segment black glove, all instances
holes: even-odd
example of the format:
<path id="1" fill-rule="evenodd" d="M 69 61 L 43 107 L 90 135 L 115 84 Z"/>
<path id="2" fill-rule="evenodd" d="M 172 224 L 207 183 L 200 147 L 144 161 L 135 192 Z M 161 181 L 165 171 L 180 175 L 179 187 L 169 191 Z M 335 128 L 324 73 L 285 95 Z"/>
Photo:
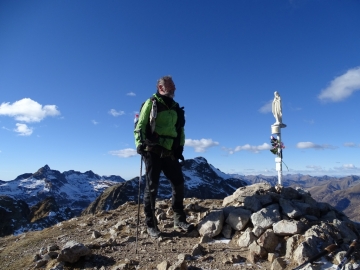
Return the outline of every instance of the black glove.
<path id="1" fill-rule="evenodd" d="M 174 154 L 176 159 L 180 159 L 180 160 L 184 161 L 184 159 L 183 152 L 184 148 L 183 146 L 179 146 L 175 151 L 175 152 Z"/>
<path id="2" fill-rule="evenodd" d="M 137 147 L 137 153 L 141 155 L 144 155 L 145 153 L 145 146 L 143 144 L 139 144 Z"/>

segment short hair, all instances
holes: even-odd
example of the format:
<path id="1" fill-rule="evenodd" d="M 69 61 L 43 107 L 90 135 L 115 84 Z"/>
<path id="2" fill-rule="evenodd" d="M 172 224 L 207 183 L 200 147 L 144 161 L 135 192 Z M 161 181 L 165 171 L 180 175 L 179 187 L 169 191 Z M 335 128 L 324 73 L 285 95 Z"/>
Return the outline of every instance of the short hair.
<path id="1" fill-rule="evenodd" d="M 159 85 L 164 85 L 164 82 L 167 81 L 171 80 L 172 82 L 172 77 L 171 75 L 168 75 L 164 76 L 159 79 L 158 79 L 156 87 L 158 88 Z"/>

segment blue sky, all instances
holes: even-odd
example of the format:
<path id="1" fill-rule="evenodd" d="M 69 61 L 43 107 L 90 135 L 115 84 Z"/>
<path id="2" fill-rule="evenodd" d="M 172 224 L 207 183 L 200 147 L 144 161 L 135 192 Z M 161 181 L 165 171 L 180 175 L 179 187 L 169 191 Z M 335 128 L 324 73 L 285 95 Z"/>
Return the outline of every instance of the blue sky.
<path id="1" fill-rule="evenodd" d="M 0 1 L 0 180 L 11 180 L 23 173 L 35 171 L 46 164 L 58 171 L 76 170 L 82 172 L 89 170 L 101 175 L 119 175 L 127 180 L 140 174 L 140 156 L 136 154 L 133 135 L 133 119 L 142 102 L 154 93 L 157 79 L 164 75 L 172 75 L 177 88 L 175 99 L 186 109 L 186 135 L 185 158 L 203 157 L 215 167 L 226 173 L 276 175 L 274 156 L 269 150 L 270 144 L 271 126 L 275 121 L 270 109 L 275 90 L 282 98 L 283 122 L 288 126 L 282 130 L 282 139 L 285 145 L 283 174 L 298 173 L 314 175 L 344 175 L 360 173 L 360 118 L 357 112 L 360 100 L 360 1 L 295 0 L 287 1 L 244 0 L 142 1 L 21 1 Z"/>

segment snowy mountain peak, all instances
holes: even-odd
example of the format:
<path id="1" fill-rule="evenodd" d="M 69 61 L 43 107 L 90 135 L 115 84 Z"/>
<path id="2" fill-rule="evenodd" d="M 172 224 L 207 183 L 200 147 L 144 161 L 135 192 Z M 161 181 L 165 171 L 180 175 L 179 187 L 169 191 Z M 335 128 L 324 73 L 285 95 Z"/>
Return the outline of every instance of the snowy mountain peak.
<path id="1" fill-rule="evenodd" d="M 45 172 L 51 171 L 50 167 L 46 164 L 46 165 L 39 169 L 38 171 L 40 171 L 44 173 Z"/>
<path id="2" fill-rule="evenodd" d="M 126 181 L 119 176 L 109 179 L 101 177 L 91 171 L 83 173 L 72 170 L 61 173 L 56 170 L 51 170 L 49 166 L 46 165 L 39 169 L 34 174 L 29 173 L 23 174 L 14 180 L 5 182 L 0 184 L 0 195 L 4 195 L 23 200 L 31 207 L 43 200 L 49 196 L 53 196 L 58 203 L 70 206 L 76 215 L 78 213 L 98 196 L 108 187 Z"/>
<path id="3" fill-rule="evenodd" d="M 203 157 L 196 157 L 195 156 L 194 161 L 200 164 L 203 164 L 201 163 L 206 164 L 208 163 L 206 159 Z"/>
<path id="4" fill-rule="evenodd" d="M 101 178 L 92 171 L 90 169 L 88 172 L 87 170 L 84 174 L 88 176 L 90 178 L 99 178 L 97 179 Z"/>
<path id="5" fill-rule="evenodd" d="M 52 171 L 48 165 L 45 165 L 32 175 L 34 176 L 34 177 L 38 179 L 42 178 L 46 178 L 48 174 Z"/>

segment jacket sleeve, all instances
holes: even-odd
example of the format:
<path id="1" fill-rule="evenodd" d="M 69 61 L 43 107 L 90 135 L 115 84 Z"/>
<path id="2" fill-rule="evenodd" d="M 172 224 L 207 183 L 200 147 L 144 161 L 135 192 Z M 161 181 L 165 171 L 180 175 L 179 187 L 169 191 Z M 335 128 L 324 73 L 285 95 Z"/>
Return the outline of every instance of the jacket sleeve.
<path id="1" fill-rule="evenodd" d="M 146 127 L 149 121 L 150 113 L 152 106 L 151 100 L 149 98 L 144 104 L 141 109 L 139 116 L 139 119 L 134 131 L 135 142 L 135 146 L 138 147 L 138 145 L 142 143 L 142 141 L 145 141 L 146 137 Z"/>

